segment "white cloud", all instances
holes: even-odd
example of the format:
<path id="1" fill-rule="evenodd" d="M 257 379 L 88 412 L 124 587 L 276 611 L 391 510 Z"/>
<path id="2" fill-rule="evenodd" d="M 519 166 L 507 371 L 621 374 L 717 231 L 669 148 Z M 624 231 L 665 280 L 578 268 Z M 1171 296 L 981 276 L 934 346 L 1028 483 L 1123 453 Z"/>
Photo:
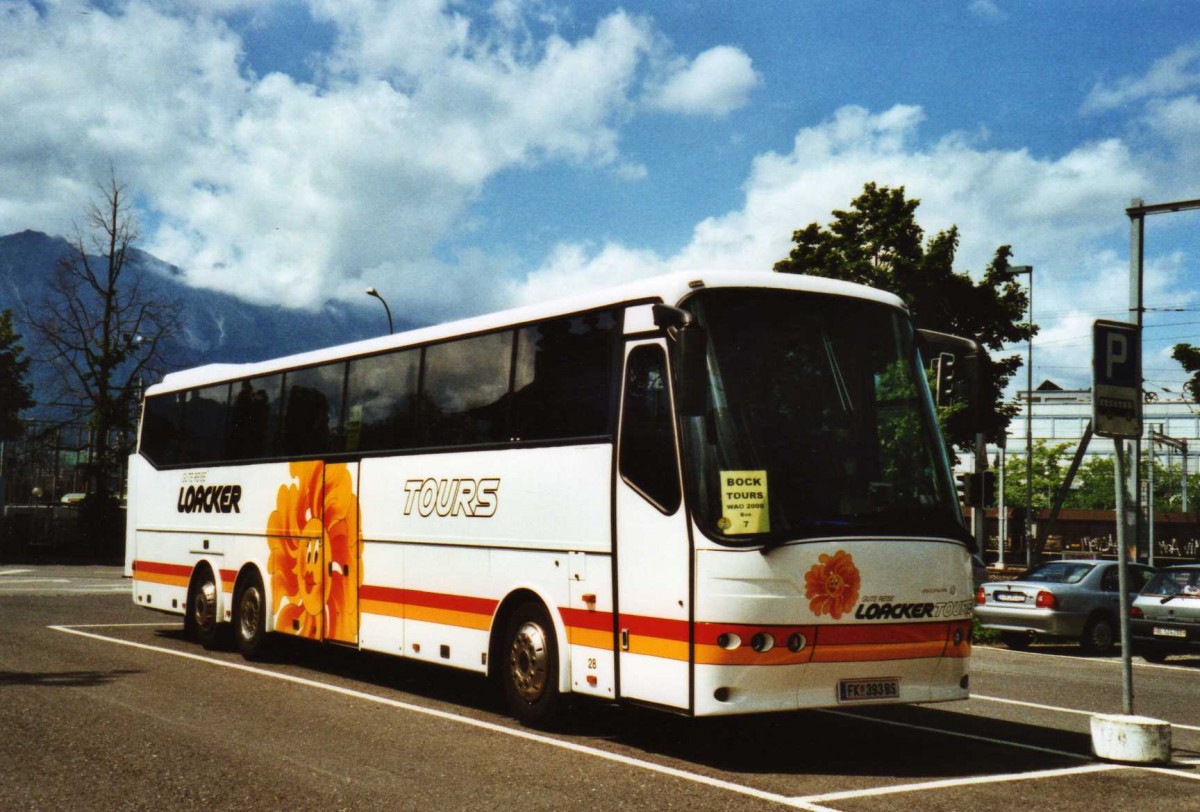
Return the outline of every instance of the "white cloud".
<path id="1" fill-rule="evenodd" d="M 256 76 L 247 67 L 235 15 L 265 11 L 259 0 L 225 0 L 217 5 L 128 0 L 78 13 L 76 5 L 9 3 L 0 14 L 0 108 L 11 111 L 0 147 L 0 233 L 31 227 L 64 233 L 110 165 L 147 208 L 143 247 L 186 270 L 189 281 L 264 302 L 313 307 L 330 296 L 360 296 L 364 281 L 410 291 L 429 308 L 417 317 L 445 314 L 445 300 L 455 289 L 470 293 L 459 307 L 486 308 L 494 269 L 465 259 L 452 267 L 434 257 L 462 231 L 467 210 L 489 179 L 503 170 L 559 161 L 609 169 L 619 178 L 635 181 L 647 176 L 647 168 L 620 153 L 620 128 L 638 111 L 645 78 L 665 62 L 680 62 L 648 20 L 616 10 L 570 40 L 558 34 L 554 9 L 540 3 L 498 2 L 471 18 L 468 7 L 445 0 L 309 0 L 314 20 L 335 32 L 332 51 L 312 54 L 314 85 L 278 73 Z M 712 49 L 691 64 L 691 74 L 717 81 L 707 97 L 694 100 L 718 111 L 737 103 L 740 51 Z M 438 279 L 441 301 L 426 280 Z"/>
<path id="2" fill-rule="evenodd" d="M 1007 19 L 1007 14 L 998 7 L 996 3 L 991 0 L 972 0 L 968 6 L 969 11 L 975 15 L 990 21 L 1002 21 Z"/>
<path id="3" fill-rule="evenodd" d="M 1167 56 L 1156 61 L 1144 76 L 1125 76 L 1113 84 L 1098 82 L 1086 98 L 1082 108 L 1084 112 L 1102 112 L 1124 106 L 1134 102 L 1178 94 L 1200 86 L 1200 45 L 1194 44 L 1179 48 Z"/>
<path id="4" fill-rule="evenodd" d="M 650 95 L 651 105 L 664 110 L 691 115 L 708 115 L 723 116 L 745 105 L 750 92 L 763 80 L 753 68 L 751 58 L 741 50 L 730 46 L 717 46 L 702 53 L 689 63 L 684 60 L 672 66 L 672 71 L 657 91 Z"/>
<path id="5" fill-rule="evenodd" d="M 717 269 L 768 270 L 790 250 L 792 232 L 812 222 L 828 223 L 834 208 L 845 208 L 868 181 L 906 189 L 908 196 L 922 201 L 916 215 L 928 235 L 957 224 L 961 232 L 958 269 L 981 273 L 1000 244 L 1012 244 L 1016 263 L 1035 265 L 1036 306 L 1048 313 L 1044 329 L 1076 334 L 1080 320 L 1094 319 L 1097 308 L 1118 311 L 1126 305 L 1128 260 L 1101 252 L 1099 247 L 1128 233 L 1124 209 L 1131 197 L 1150 183 L 1145 172 L 1123 144 L 1113 140 L 1085 144 L 1056 159 L 1036 158 L 1027 151 L 988 149 L 957 133 L 926 144 L 919 137 L 925 114 L 917 107 L 898 105 L 877 114 L 858 107 L 843 107 L 828 120 L 799 131 L 789 152 L 758 155 L 744 184 L 745 196 L 740 209 L 707 218 L 695 227 L 690 243 L 670 257 L 616 244 L 597 246 L 563 245 L 512 294 L 518 301 L 535 301 L 558 293 L 608 285 L 670 271 Z M 1059 352 L 1048 347 L 1042 361 L 1078 364 L 1082 348 L 1072 345 Z M 1149 275 L 1163 297 L 1180 283 L 1178 275 Z M 1080 302 L 1079 290 L 1091 292 Z"/>

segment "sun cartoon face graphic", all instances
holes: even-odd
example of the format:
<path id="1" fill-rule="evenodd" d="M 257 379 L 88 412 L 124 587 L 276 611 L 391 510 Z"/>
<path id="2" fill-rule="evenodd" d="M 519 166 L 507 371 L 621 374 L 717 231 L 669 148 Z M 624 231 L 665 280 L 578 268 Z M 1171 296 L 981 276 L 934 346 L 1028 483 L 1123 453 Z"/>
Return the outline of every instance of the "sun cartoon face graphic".
<path id="1" fill-rule="evenodd" d="M 275 509 L 268 519 L 267 532 L 270 551 L 268 569 L 272 584 L 273 610 L 276 630 L 312 639 L 324 637 L 346 639 L 357 632 L 357 601 L 350 566 L 357 570 L 358 514 L 351 474 L 345 465 L 316 462 L 296 462 L 290 465 L 291 482 L 279 487 Z"/>
<path id="2" fill-rule="evenodd" d="M 828 615 L 834 619 L 838 619 L 853 608 L 858 599 L 861 580 L 859 572 L 853 561 L 852 555 L 840 550 L 831 555 L 821 554 L 817 562 L 805 575 L 805 590 L 811 611 L 818 616 Z"/>

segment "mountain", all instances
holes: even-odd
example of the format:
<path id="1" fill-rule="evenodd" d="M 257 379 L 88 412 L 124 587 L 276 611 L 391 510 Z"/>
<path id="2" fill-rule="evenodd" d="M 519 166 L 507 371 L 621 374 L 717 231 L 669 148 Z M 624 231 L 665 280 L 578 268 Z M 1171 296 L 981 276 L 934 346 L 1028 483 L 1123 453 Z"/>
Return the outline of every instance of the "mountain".
<path id="1" fill-rule="evenodd" d="M 386 328 L 386 316 L 379 304 L 365 297 L 362 305 L 328 302 L 318 311 L 304 311 L 251 304 L 224 293 L 186 286 L 182 269 L 134 248 L 127 262 L 126 272 L 140 275 L 148 299 L 179 302 L 184 319 L 177 336 L 164 349 L 164 356 L 171 371 L 209 363 L 236 363 L 259 360 L 345 343 L 381 334 Z M 0 237 L 0 310 L 12 309 L 28 356 L 35 360 L 30 369 L 35 398 L 44 404 L 55 396 L 59 386 L 54 370 L 38 360 L 41 354 L 36 338 L 24 321 L 25 313 L 48 295 L 54 267 L 60 257 L 73 251 L 67 240 L 29 230 Z M 45 406 L 23 413 L 24 417 L 45 416 Z M 397 323 L 397 332 L 410 326 Z"/>

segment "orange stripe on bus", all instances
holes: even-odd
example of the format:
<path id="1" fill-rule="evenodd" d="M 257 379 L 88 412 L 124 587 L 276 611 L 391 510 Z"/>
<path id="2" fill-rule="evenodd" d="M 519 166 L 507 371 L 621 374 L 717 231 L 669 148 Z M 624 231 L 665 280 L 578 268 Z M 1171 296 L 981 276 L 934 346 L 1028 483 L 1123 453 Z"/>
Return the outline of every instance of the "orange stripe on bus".
<path id="1" fill-rule="evenodd" d="M 190 566 L 139 560 L 134 562 L 133 569 L 136 576 L 145 573 L 180 576 L 186 578 L 190 577 L 192 569 Z"/>
<path id="2" fill-rule="evenodd" d="M 930 642 L 879 644 L 863 644 L 832 646 L 816 646 L 811 661 L 819 663 L 842 662 L 856 662 L 932 658 L 941 657 L 945 645 L 944 641 L 928 641 Z"/>
<path id="3" fill-rule="evenodd" d="M 134 571 L 133 577 L 135 581 L 161 584 L 175 586 L 187 587 L 189 583 L 190 579 L 188 575 L 181 575 L 167 574 L 139 569 Z"/>
<path id="4" fill-rule="evenodd" d="M 697 644 L 695 648 L 696 663 L 706 665 L 795 665 L 808 663 L 813 655 L 813 648 L 807 647 L 798 652 L 792 652 L 786 646 L 785 641 L 777 641 L 775 647 L 765 652 L 756 652 L 746 644 L 734 649 L 726 649 L 715 645 Z"/>

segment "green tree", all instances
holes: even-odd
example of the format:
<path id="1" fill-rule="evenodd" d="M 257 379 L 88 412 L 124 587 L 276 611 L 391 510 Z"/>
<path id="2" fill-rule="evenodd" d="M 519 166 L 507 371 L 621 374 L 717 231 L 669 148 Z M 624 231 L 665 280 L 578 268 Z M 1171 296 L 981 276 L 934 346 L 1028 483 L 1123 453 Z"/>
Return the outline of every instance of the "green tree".
<path id="1" fill-rule="evenodd" d="M 1090 458 L 1082 464 L 1078 471 L 1070 494 L 1065 503 L 1067 507 L 1082 509 L 1103 510 L 1115 510 L 1114 460 L 1111 456 Z"/>
<path id="2" fill-rule="evenodd" d="M 1200 350 L 1187 343 L 1180 343 L 1173 346 L 1172 358 L 1177 361 L 1183 366 L 1184 370 L 1193 376 L 1184 385 L 1184 392 L 1195 402 L 1200 403 Z"/>
<path id="3" fill-rule="evenodd" d="M 133 426 L 140 384 L 145 376 L 160 369 L 162 345 L 175 332 L 179 319 L 178 305 L 157 301 L 143 289 L 140 268 L 132 260 L 131 249 L 139 234 L 125 190 L 113 176 L 99 187 L 101 197 L 86 209 L 86 229 L 78 229 L 70 252 L 57 263 L 47 296 L 29 318 L 61 376 L 68 397 L 74 397 L 88 409 L 93 436 L 85 523 L 96 551 L 115 543 L 121 530 L 114 491 L 128 451 L 119 441 Z"/>
<path id="4" fill-rule="evenodd" d="M 1034 511 L 1051 507 L 1056 492 L 1066 473 L 1066 461 L 1073 450 L 1070 443 L 1050 444 L 1043 440 L 1034 440 L 1032 452 L 1032 494 Z M 1004 494 L 1006 507 L 1027 507 L 1026 476 L 1026 454 L 1008 454 L 1005 464 Z"/>
<path id="5" fill-rule="evenodd" d="M 980 282 L 975 283 L 967 273 L 953 270 L 960 237 L 955 225 L 928 239 L 916 220 L 917 199 L 906 199 L 904 187 L 892 189 L 868 182 L 849 210 L 835 210 L 828 227 L 813 223 L 793 234 L 794 245 L 788 257 L 774 264 L 778 272 L 801 273 L 856 282 L 892 292 L 904 301 L 918 327 L 974 338 L 994 354 L 1013 342 L 1027 341 L 1038 329 L 1023 320 L 1028 304 L 1027 295 L 1010 266 L 1011 248 L 1006 245 L 998 247 Z M 992 443 L 1000 438 L 1018 407 L 1003 403 L 1003 389 L 1022 363 L 1020 354 L 994 358 L 990 397 L 994 405 L 983 431 Z M 963 449 L 969 448 L 975 439 L 968 428 L 951 420 L 947 440 Z"/>
<path id="6" fill-rule="evenodd" d="M 21 336 L 14 328 L 12 311 L 7 309 L 0 313 L 0 440 L 16 439 L 20 432 L 19 413 L 35 405 L 30 384 L 26 382 L 30 360 L 24 356 L 24 347 L 20 344 Z"/>

